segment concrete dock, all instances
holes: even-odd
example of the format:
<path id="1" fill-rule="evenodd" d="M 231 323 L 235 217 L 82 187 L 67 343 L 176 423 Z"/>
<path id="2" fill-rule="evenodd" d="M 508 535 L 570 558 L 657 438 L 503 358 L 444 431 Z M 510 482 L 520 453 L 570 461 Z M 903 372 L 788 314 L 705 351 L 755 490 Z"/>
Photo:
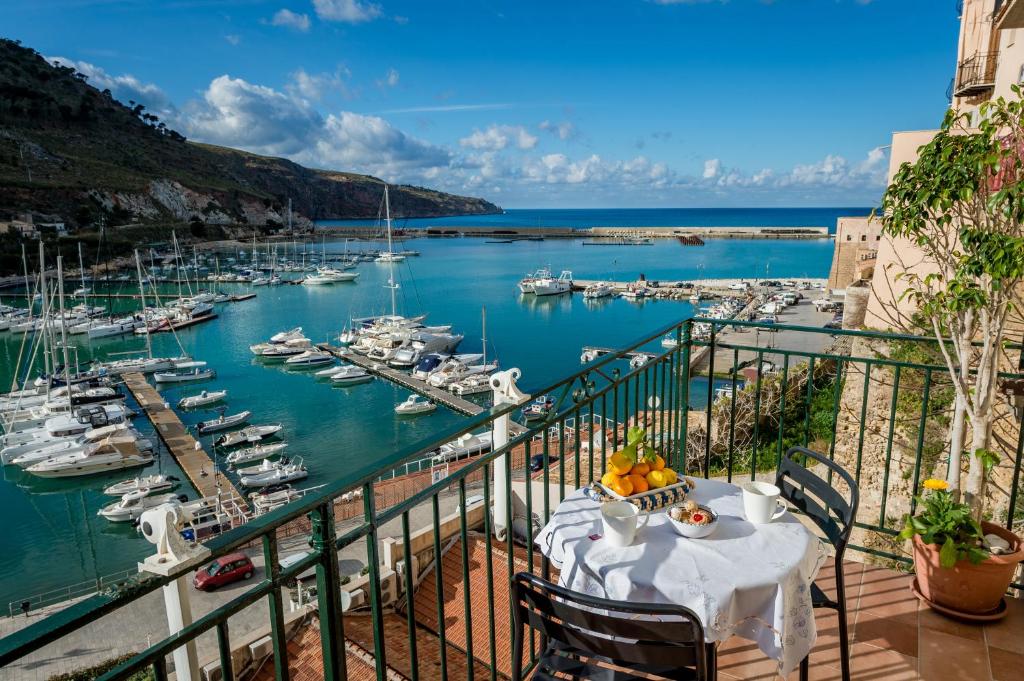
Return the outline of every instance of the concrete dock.
<path id="1" fill-rule="evenodd" d="M 157 433 L 201 497 L 211 497 L 226 493 L 245 511 L 249 510 L 244 496 L 222 472 L 216 472 L 213 460 L 186 428 L 177 415 L 166 403 L 164 399 L 153 386 L 149 384 L 141 373 L 128 373 L 123 376 L 125 385 L 153 424 Z"/>

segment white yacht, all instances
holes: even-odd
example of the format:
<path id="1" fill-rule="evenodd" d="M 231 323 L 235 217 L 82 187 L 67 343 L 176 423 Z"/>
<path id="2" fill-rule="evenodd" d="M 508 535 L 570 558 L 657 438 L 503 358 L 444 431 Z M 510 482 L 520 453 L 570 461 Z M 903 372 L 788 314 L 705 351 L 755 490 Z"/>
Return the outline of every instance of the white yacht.
<path id="1" fill-rule="evenodd" d="M 583 297 L 586 299 L 597 299 L 611 296 L 614 292 L 612 286 L 605 282 L 599 282 L 587 286 L 583 293 Z"/>
<path id="2" fill-rule="evenodd" d="M 260 466 L 238 470 L 240 484 L 245 487 L 264 487 L 281 484 L 288 483 L 308 477 L 308 470 L 303 464 L 301 459 L 294 462 L 283 459 L 274 463 L 265 459 Z"/>
<path id="3" fill-rule="evenodd" d="M 105 506 L 98 510 L 96 514 L 112 522 L 130 522 L 139 519 L 144 512 L 162 505 L 178 501 L 186 501 L 187 497 L 183 496 L 179 497 L 172 493 L 152 495 L 150 489 L 142 488 L 124 494 L 120 500 Z"/>
<path id="4" fill-rule="evenodd" d="M 392 236 L 392 226 L 390 214 L 388 186 L 385 183 L 384 190 L 385 216 L 388 246 L 387 252 L 382 252 L 375 258 L 376 262 L 387 263 L 393 263 L 405 261 L 405 256 L 394 251 Z"/>
<path id="5" fill-rule="evenodd" d="M 79 453 L 54 457 L 27 467 L 26 472 L 42 477 L 77 477 L 148 465 L 154 461 L 153 452 L 140 450 L 139 443 L 133 436 L 112 435 L 100 442 L 94 444 Z"/>
<path id="6" fill-rule="evenodd" d="M 292 340 L 300 339 L 304 338 L 303 333 L 303 328 L 300 326 L 292 329 L 274 334 L 270 339 L 268 343 L 275 344 L 282 344 Z"/>
<path id="7" fill-rule="evenodd" d="M 272 345 L 263 349 L 258 355 L 261 360 L 267 362 L 272 362 L 283 361 L 291 357 L 297 356 L 313 349 L 311 342 L 308 338 L 299 338 L 289 340 L 283 343 Z"/>
<path id="8" fill-rule="evenodd" d="M 557 295 L 570 292 L 572 288 L 572 271 L 564 270 L 557 279 L 550 276 L 533 281 L 533 293 L 538 296 Z"/>
<path id="9" fill-rule="evenodd" d="M 408 342 L 397 348 L 387 361 L 388 365 L 397 368 L 408 368 L 416 366 L 421 358 L 433 353 L 440 354 L 448 354 L 454 352 L 465 336 L 459 334 L 415 332 L 409 336 Z"/>
<path id="10" fill-rule="evenodd" d="M 361 367 L 350 365 L 342 367 L 341 371 L 331 375 L 331 381 L 336 384 L 343 385 L 350 385 L 372 381 L 374 376 Z"/>
<path id="11" fill-rule="evenodd" d="M 415 415 L 432 412 L 436 410 L 437 406 L 434 402 L 430 401 L 418 394 L 413 393 L 404 401 L 396 406 L 394 410 L 397 415 Z"/>
<path id="12" fill-rule="evenodd" d="M 269 424 L 267 425 L 259 425 L 249 426 L 240 430 L 225 434 L 218 438 L 215 443 L 217 446 L 226 447 L 235 446 L 246 443 L 257 443 L 276 434 L 284 427 L 279 424 Z"/>
<path id="13" fill-rule="evenodd" d="M 490 373 L 496 370 L 498 366 L 496 361 L 484 364 L 472 364 L 459 360 L 456 356 L 446 360 L 428 376 L 427 381 L 433 387 L 444 387 L 456 381 L 461 380 L 473 375 L 484 373 Z"/>
<path id="14" fill-rule="evenodd" d="M 244 411 L 237 414 L 226 416 L 222 414 L 216 419 L 200 422 L 197 426 L 197 434 L 204 435 L 230 429 L 240 426 L 247 422 L 251 415 L 251 411 Z"/>
<path id="15" fill-rule="evenodd" d="M 235 466 L 239 464 L 262 460 L 278 454 L 289 446 L 285 441 L 280 443 L 261 444 L 236 450 L 228 454 L 226 458 L 226 463 L 230 466 Z"/>
<path id="16" fill-rule="evenodd" d="M 471 364 L 479 361 L 483 358 L 483 354 L 466 354 L 452 355 L 437 353 L 432 353 L 424 356 L 418 361 L 411 374 L 413 378 L 415 378 L 426 381 L 434 373 L 440 370 L 450 359 L 464 364 Z"/>
<path id="17" fill-rule="evenodd" d="M 33 442 L 43 443 L 58 438 L 80 435 L 91 429 L 113 424 L 126 422 L 134 413 L 124 406 L 111 404 L 82 408 L 71 414 L 63 414 L 47 419 L 42 426 L 6 434 L 0 441 L 5 447 Z"/>
<path id="18" fill-rule="evenodd" d="M 37 462 L 60 455 L 80 452 L 90 445 L 100 441 L 111 435 L 120 431 L 128 431 L 130 427 L 127 423 L 121 423 L 89 430 L 79 435 L 52 439 L 41 443 L 35 442 L 3 448 L 0 458 L 4 463 L 25 467 Z M 138 432 L 131 429 L 132 434 L 141 438 Z"/>
<path id="19" fill-rule="evenodd" d="M 191 371 L 161 372 L 154 373 L 154 381 L 157 383 L 176 383 L 208 380 L 216 377 L 216 372 L 211 369 L 205 369 L 198 367 L 194 367 Z"/>
<path id="20" fill-rule="evenodd" d="M 177 477 L 166 474 L 152 474 L 147 476 L 142 476 L 121 481 L 108 486 L 103 491 L 104 495 L 120 497 L 129 493 L 145 489 L 150 494 L 167 491 L 176 488 L 180 481 Z"/>
<path id="21" fill-rule="evenodd" d="M 335 358 L 329 353 L 313 349 L 304 351 L 300 354 L 290 357 L 285 360 L 285 365 L 292 368 L 305 368 L 319 366 L 333 362 Z"/>
<path id="22" fill-rule="evenodd" d="M 87 334 L 90 339 L 97 339 L 132 334 L 137 329 L 143 326 L 145 322 L 141 319 L 134 317 L 125 317 L 113 320 L 107 323 L 100 323 L 88 329 Z"/>
<path id="23" fill-rule="evenodd" d="M 178 407 L 182 409 L 191 409 L 215 403 L 224 400 L 227 396 L 228 390 L 212 391 L 208 391 L 204 390 L 197 395 L 184 397 L 179 400 Z"/>

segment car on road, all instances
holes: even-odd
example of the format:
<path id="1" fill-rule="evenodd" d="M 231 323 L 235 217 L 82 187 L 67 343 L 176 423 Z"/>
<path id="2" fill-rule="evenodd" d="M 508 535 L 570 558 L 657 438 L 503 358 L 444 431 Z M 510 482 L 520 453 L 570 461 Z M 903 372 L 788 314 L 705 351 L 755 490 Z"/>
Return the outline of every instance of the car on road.
<path id="1" fill-rule="evenodd" d="M 746 291 L 749 287 L 749 282 L 733 282 L 728 285 L 728 290 Z"/>
<path id="2" fill-rule="evenodd" d="M 544 466 L 544 454 L 536 454 L 531 457 L 529 467 L 531 471 L 536 472 L 543 470 Z M 559 456 L 548 455 L 548 464 L 556 462 L 559 460 Z"/>
<path id="3" fill-rule="evenodd" d="M 222 586 L 238 581 L 251 579 L 255 572 L 255 567 L 249 557 L 240 551 L 219 558 L 208 565 L 197 570 L 193 579 L 193 585 L 197 590 L 211 591 Z"/>

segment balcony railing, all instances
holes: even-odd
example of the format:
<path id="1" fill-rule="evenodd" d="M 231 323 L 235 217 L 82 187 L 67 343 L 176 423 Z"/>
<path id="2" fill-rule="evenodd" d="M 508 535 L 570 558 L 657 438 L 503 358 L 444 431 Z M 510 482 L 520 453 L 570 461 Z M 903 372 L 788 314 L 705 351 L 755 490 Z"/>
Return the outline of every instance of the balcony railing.
<path id="1" fill-rule="evenodd" d="M 809 446 L 840 462 L 857 480 L 865 500 L 854 548 L 889 561 L 908 562 L 896 538 L 902 513 L 914 511 L 922 480 L 942 465 L 952 391 L 944 367 L 930 362 L 930 340 L 912 336 L 693 318 L 667 326 L 589 364 L 535 393 L 552 395 L 556 406 L 544 420 L 510 437 L 507 419 L 522 405 L 502 404 L 405 449 L 362 461 L 344 478 L 208 542 L 213 558 L 255 544 L 261 545 L 266 568 L 262 579 L 164 640 L 158 640 L 99 678 L 112 681 L 149 669 L 158 680 L 168 677 L 168 656 L 208 631 L 216 633 L 220 679 L 234 679 L 230 618 L 261 600 L 269 604 L 270 665 L 278 679 L 289 679 L 283 588 L 314 567 L 320 628 L 314 644 L 321 647 L 324 678 L 346 678 L 346 630 L 368 619 L 342 607 L 338 552 L 363 544 L 368 573 L 362 586 L 367 597 L 356 605 L 369 613 L 372 643 L 363 647 L 381 681 L 388 677 L 389 655 L 410 668 L 412 678 L 419 677 L 421 628 L 429 627 L 440 642 L 439 677 L 448 678 L 449 666 L 486 670 L 489 679 L 508 673 L 510 652 L 496 640 L 496 631 L 508 632 L 508 576 L 522 568 L 549 577 L 552 569 L 532 544 L 536 532 L 567 493 L 601 476 L 608 457 L 624 443 L 626 426 L 643 426 L 672 466 L 691 475 L 732 480 L 772 474 L 785 449 L 793 445 Z M 176 580 L 186 569 L 164 576 L 140 575 L 137 580 L 83 600 L 0 640 L 0 667 L 11 665 L 72 634 L 81 646 L 83 628 Z M 459 462 L 385 509 L 374 486 L 458 436 L 489 428 L 496 446 L 490 453 Z M 999 496 L 989 503 L 988 516 L 1009 528 L 1019 527 L 1024 511 L 1019 493 L 1024 440 L 1014 417 L 998 433 L 1007 456 L 1000 467 Z M 308 523 L 311 552 L 281 568 L 278 539 L 296 523 Z M 443 579 L 440 556 L 460 542 L 455 569 L 462 597 Z M 362 513 L 336 528 L 340 505 L 351 506 L 353 490 L 361 490 Z M 389 644 L 397 611 L 408 638 L 400 654 Z M 421 589 L 433 592 L 428 624 L 414 601 Z M 690 381 L 699 373 L 720 379 L 699 384 L 704 411 L 691 407 L 698 397 Z M 469 558 L 468 533 L 478 527 L 474 547 L 483 546 L 483 566 Z M 485 569 L 482 589 L 470 589 L 472 572 Z M 459 502 L 454 514 L 441 516 L 441 500 Z M 625 362 L 643 352 L 649 360 L 629 370 Z M 482 494 L 483 513 L 466 492 L 478 488 Z M 436 565 L 434 579 L 424 579 L 429 564 Z M 388 524 L 398 533 L 382 543 Z M 473 607 L 473 599 L 487 599 L 487 608 Z M 385 563 L 393 550 L 404 560 Z M 539 454 L 540 471 L 530 462 Z"/>
<path id="2" fill-rule="evenodd" d="M 988 52 L 984 53 L 980 52 L 959 63 L 956 78 L 956 82 L 953 93 L 955 97 L 972 97 L 980 95 L 993 89 L 995 84 L 995 78 L 998 61 L 998 52 Z"/>

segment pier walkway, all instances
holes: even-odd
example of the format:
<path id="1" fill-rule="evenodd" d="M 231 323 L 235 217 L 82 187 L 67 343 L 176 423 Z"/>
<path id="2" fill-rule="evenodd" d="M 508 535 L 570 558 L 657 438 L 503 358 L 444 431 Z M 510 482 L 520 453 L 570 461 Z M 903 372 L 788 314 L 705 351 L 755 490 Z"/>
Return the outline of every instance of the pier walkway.
<path id="1" fill-rule="evenodd" d="M 127 373 L 123 377 L 126 386 L 152 423 L 157 433 L 201 497 L 214 497 L 220 494 L 228 494 L 242 510 L 249 511 L 246 499 L 222 472 L 216 472 L 214 462 L 188 430 L 173 410 L 167 406 L 164 399 L 153 386 L 149 384 L 141 373 Z"/>

